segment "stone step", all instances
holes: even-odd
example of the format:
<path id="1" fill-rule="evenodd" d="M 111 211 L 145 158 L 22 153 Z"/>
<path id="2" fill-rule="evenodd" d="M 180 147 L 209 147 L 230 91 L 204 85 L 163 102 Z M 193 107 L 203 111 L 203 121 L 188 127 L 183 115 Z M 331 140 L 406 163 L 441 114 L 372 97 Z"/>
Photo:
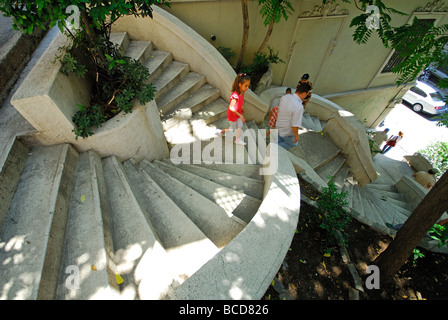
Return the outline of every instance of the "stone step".
<path id="1" fill-rule="evenodd" d="M 150 55 L 147 59 L 143 64 L 148 70 L 150 75 L 146 83 L 150 83 L 154 82 L 157 77 L 161 75 L 161 74 L 173 60 L 173 57 L 171 52 L 162 51 L 158 50 L 153 50 Z"/>
<path id="2" fill-rule="evenodd" d="M 261 203 L 260 200 L 245 194 L 243 192 L 226 187 L 220 184 L 180 169 L 177 165 L 169 165 L 163 162 L 155 161 L 154 163 L 163 171 L 181 182 L 197 192 L 214 203 L 218 205 L 228 213 L 226 214 L 235 216 L 246 223 L 248 223 L 256 212 Z"/>
<path id="3" fill-rule="evenodd" d="M 410 204 L 401 202 L 397 202 L 397 200 L 389 198 L 385 200 L 378 198 L 378 202 L 383 203 L 384 203 L 392 209 L 399 212 L 400 214 L 404 216 L 409 217 L 412 213 L 413 212 L 412 207 Z"/>
<path id="4" fill-rule="evenodd" d="M 326 124 L 326 121 L 320 120 L 319 120 L 322 130 L 322 132 Z"/>
<path id="5" fill-rule="evenodd" d="M 209 124 L 218 120 L 226 117 L 228 106 L 229 104 L 221 98 L 219 98 L 214 101 L 208 105 L 202 108 L 193 114 L 192 122 L 201 122 L 205 124 Z"/>
<path id="6" fill-rule="evenodd" d="M 395 183 L 393 178 L 379 165 L 375 165 L 375 161 L 374 164 L 374 166 L 377 172 L 377 179 L 371 183 L 376 184 L 383 184 L 394 185 Z"/>
<path id="7" fill-rule="evenodd" d="M 396 224 L 403 223 L 407 220 L 408 216 L 402 211 L 394 205 L 386 201 L 377 198 L 374 202 L 375 207 L 377 208 L 377 212 L 379 212 L 384 224 L 389 223 L 393 225 Z"/>
<path id="8" fill-rule="evenodd" d="M 246 143 L 246 148 L 251 164 L 261 164 L 263 160 L 263 155 L 266 151 L 266 146 L 261 152 L 261 148 L 264 146 L 261 143 L 259 149 L 258 142 L 258 129 L 254 130 L 254 129 L 248 127 L 246 123 L 243 124 L 241 139 Z"/>
<path id="9" fill-rule="evenodd" d="M 239 176 L 245 176 L 249 178 L 258 180 L 263 181 L 263 179 L 260 175 L 260 166 L 252 164 L 213 164 L 215 163 L 207 164 L 203 162 L 195 164 L 183 164 L 182 167 L 192 166 L 203 167 L 208 169 Z"/>
<path id="10" fill-rule="evenodd" d="M 157 90 L 154 96 L 155 101 L 157 102 L 178 83 L 189 71 L 189 66 L 188 64 L 176 61 L 172 61 L 162 72 L 157 78 L 155 78 L 152 84 Z"/>
<path id="11" fill-rule="evenodd" d="M 215 255 L 219 250 L 218 248 L 182 210 L 170 198 L 139 165 L 138 166 L 132 158 L 123 163 L 132 190 L 145 215 L 161 244 L 167 252 L 171 269 L 175 270 L 176 282 L 180 285 L 185 278 L 190 276 Z"/>
<path id="12" fill-rule="evenodd" d="M 127 32 L 115 32 L 110 34 L 110 41 L 118 45 L 118 51 L 121 55 L 125 55 L 125 53 L 131 41 L 129 36 Z"/>
<path id="13" fill-rule="evenodd" d="M 343 186 L 341 191 L 347 193 L 346 201 L 347 201 L 349 209 L 350 208 L 352 208 L 353 202 L 353 184 L 346 182 L 345 182 Z"/>
<path id="14" fill-rule="evenodd" d="M 374 182 L 367 185 L 369 188 L 386 191 L 395 192 L 396 192 L 396 190 L 394 186 L 390 184 L 380 183 Z"/>
<path id="15" fill-rule="evenodd" d="M 141 168 L 153 179 L 176 204 L 201 230 L 217 247 L 221 248 L 228 244 L 245 227 L 246 223 L 228 213 L 216 203 L 210 200 L 199 193 L 182 182 L 174 178 L 157 166 L 144 160 L 140 164 Z"/>
<path id="16" fill-rule="evenodd" d="M 289 151 L 298 157 L 305 160 L 311 167 L 315 170 L 327 163 L 334 158 L 340 153 L 340 149 L 336 147 L 332 141 L 325 135 L 321 135 L 320 133 L 311 131 L 306 131 L 299 135 L 299 142 L 297 147 L 290 148 Z"/>
<path id="17" fill-rule="evenodd" d="M 401 194 L 396 192 L 378 189 L 379 188 L 372 188 L 367 185 L 366 188 L 372 193 L 376 195 L 376 196 L 385 200 L 390 199 L 394 199 L 402 201 L 406 201 L 404 196 Z"/>
<path id="18" fill-rule="evenodd" d="M 366 185 L 366 188 L 374 190 L 372 192 L 376 194 L 379 193 L 379 197 L 383 200 L 381 201 L 386 201 L 402 208 L 408 211 L 412 210 L 412 207 L 405 199 L 395 188 L 394 186 L 389 185 L 371 184 L 373 183 Z M 386 192 L 390 192 L 389 195 L 395 193 L 398 194 L 392 197 L 385 194 Z"/>
<path id="19" fill-rule="evenodd" d="M 109 201 L 111 210 L 115 261 L 117 268 L 116 272 L 123 278 L 124 282 L 120 286 L 121 292 L 125 299 L 160 299 L 169 295 L 172 289 L 171 285 L 175 277 L 170 265 L 168 255 L 155 234 L 132 191 L 122 165 L 114 155 L 102 160 Z"/>
<path id="20" fill-rule="evenodd" d="M 67 144 L 48 147 L 36 147 L 32 149 L 23 170 L 8 212 L 5 218 L 0 235 L 0 264 L 0 285 L 4 290 L 1 294 L 1 299 L 17 299 L 21 300 L 36 299 L 53 299 L 56 291 L 62 250 L 62 246 L 66 225 L 73 182 L 79 154 Z"/>
<path id="21" fill-rule="evenodd" d="M 173 109 L 176 105 L 196 91 L 203 85 L 205 84 L 206 80 L 205 76 L 194 72 L 189 72 L 167 93 L 158 101 L 158 107 L 161 113 L 162 118 Z"/>
<path id="22" fill-rule="evenodd" d="M 315 127 L 314 122 L 311 117 L 308 113 L 304 113 L 303 115 L 302 122 L 302 126 L 307 129 L 311 131 L 318 131 Z"/>
<path id="23" fill-rule="evenodd" d="M 217 183 L 230 189 L 240 191 L 248 195 L 261 200 L 263 195 L 264 182 L 258 179 L 253 179 L 246 176 L 241 176 L 219 171 L 213 170 L 206 167 L 201 167 L 193 165 L 186 165 L 180 164 L 175 166 L 189 172 L 203 178 L 213 182 Z M 168 159 L 164 159 L 163 163 L 173 166 L 171 161 Z M 156 163 L 160 163 L 157 160 Z"/>
<path id="24" fill-rule="evenodd" d="M 265 160 L 265 158 L 267 147 L 269 143 L 267 139 L 266 134 L 269 132 L 264 127 L 257 125 L 255 121 L 249 121 L 244 124 L 246 125 L 248 129 L 252 130 L 251 133 L 253 137 L 257 147 L 257 164 L 263 164 Z"/>
<path id="25" fill-rule="evenodd" d="M 25 165 L 29 151 L 29 147 L 27 146 L 17 138 L 12 138 L 7 141 L 5 148 L 0 156 L 0 229 L 6 216 L 20 178 L 21 173 Z"/>
<path id="26" fill-rule="evenodd" d="M 239 145 L 235 144 L 236 136 L 236 132 L 227 132 L 224 137 L 214 137 L 211 142 L 203 141 L 203 147 L 202 145 L 203 154 L 213 154 L 215 160 L 214 163 L 219 163 L 219 159 L 224 163 L 229 164 L 233 163 L 238 164 L 255 164 L 252 160 L 248 153 L 247 146 Z"/>
<path id="27" fill-rule="evenodd" d="M 164 248 L 168 251 L 173 248 L 185 246 L 191 243 L 197 243 L 208 239 L 171 199 L 165 193 L 133 159 L 129 159 L 123 163 L 130 185 L 137 200 L 142 208 L 144 213 L 159 239 Z"/>
<path id="28" fill-rule="evenodd" d="M 335 184 L 339 190 L 343 190 L 342 189 L 347 178 L 349 174 L 350 168 L 347 164 L 344 164 L 338 171 L 334 176 L 333 181 L 334 179 Z"/>
<path id="29" fill-rule="evenodd" d="M 220 95 L 220 91 L 209 84 L 204 84 L 200 89 L 195 92 L 190 96 L 176 105 L 172 111 L 162 116 L 162 121 L 163 127 L 165 131 L 169 129 L 178 125 L 182 125 L 182 122 L 189 124 L 189 120 L 192 118 L 194 113 L 198 111 L 203 107 L 218 99 Z"/>
<path id="30" fill-rule="evenodd" d="M 361 193 L 359 186 L 356 185 L 355 187 L 354 185 L 352 190 L 353 194 L 351 208 L 355 210 L 361 217 L 365 217 L 364 211 L 362 198 L 363 196 Z"/>
<path id="31" fill-rule="evenodd" d="M 132 40 L 127 48 L 125 54 L 125 56 L 129 57 L 138 61 L 141 63 L 145 62 L 150 55 L 153 48 L 153 46 L 152 42 L 144 41 L 140 41 Z"/>
<path id="32" fill-rule="evenodd" d="M 329 177 L 333 177 L 334 178 L 336 174 L 342 167 L 345 163 L 346 162 L 346 158 L 340 154 L 337 155 L 337 156 L 330 161 L 315 170 L 318 175 L 325 181 L 327 182 L 329 181 Z"/>
<path id="33" fill-rule="evenodd" d="M 99 156 L 93 151 L 80 153 L 73 191 L 70 202 L 70 208 L 64 245 L 64 252 L 61 264 L 59 285 L 56 299 L 65 300 L 117 299 L 119 295 L 119 289 L 115 277 L 116 268 L 113 259 L 113 244 L 110 223 L 110 210 L 105 188 L 101 162 Z M 79 280 L 78 287 L 71 287 L 66 285 L 67 278 L 74 267 L 79 269 Z M 91 271 L 94 266 L 95 272 Z"/>
<path id="34" fill-rule="evenodd" d="M 314 124 L 315 131 L 319 131 L 319 132 L 323 130 L 323 128 L 321 122 L 318 117 L 313 117 L 311 118 Z"/>
<path id="35" fill-rule="evenodd" d="M 363 188 L 361 192 L 362 196 L 364 216 L 369 220 L 372 221 L 381 226 L 385 225 L 386 213 L 382 211 L 379 211 L 375 205 L 375 202 L 378 200 L 374 197 L 372 197 L 370 193 L 364 189 Z"/>

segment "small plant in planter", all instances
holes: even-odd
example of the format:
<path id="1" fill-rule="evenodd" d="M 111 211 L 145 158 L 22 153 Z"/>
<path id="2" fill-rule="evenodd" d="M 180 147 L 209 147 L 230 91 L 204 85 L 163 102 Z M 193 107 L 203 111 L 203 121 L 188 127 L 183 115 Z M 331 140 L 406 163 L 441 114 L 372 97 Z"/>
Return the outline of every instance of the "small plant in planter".
<path id="1" fill-rule="evenodd" d="M 0 10 L 7 16 L 13 17 L 13 27 L 24 32 L 32 33 L 37 27 L 45 31 L 47 24 L 50 29 L 57 24 L 59 28 L 71 41 L 70 45 L 59 48 L 61 53 L 55 58 L 62 63 L 61 71 L 65 74 L 73 73 L 91 82 L 92 92 L 90 106 L 79 106 L 79 111 L 74 115 L 72 120 L 77 125 L 74 131 L 76 138 L 81 137 L 85 138 L 93 134 L 92 128 L 97 127 L 121 111 L 132 112 L 133 102 L 137 98 L 142 105 L 153 99 L 155 92 L 155 88 L 146 82 L 149 76 L 148 70 L 138 61 L 121 55 L 118 50 L 117 46 L 110 41 L 110 33 L 112 24 L 121 16 L 130 15 L 152 18 L 152 4 L 169 4 L 168 0 L 103 1 L 71 0 L 64 0 L 56 2 L 48 0 L 28 1 L 12 1 L 0 0 Z"/>
<path id="2" fill-rule="evenodd" d="M 269 55 L 262 52 L 258 53 L 254 53 L 254 58 L 251 65 L 244 65 L 242 68 L 242 72 L 249 74 L 251 77 L 251 90 L 255 90 L 259 81 L 265 72 L 267 72 L 270 64 L 285 63 L 282 59 L 278 57 L 278 52 L 274 52 L 274 50 L 270 47 L 268 47 L 269 51 Z"/>

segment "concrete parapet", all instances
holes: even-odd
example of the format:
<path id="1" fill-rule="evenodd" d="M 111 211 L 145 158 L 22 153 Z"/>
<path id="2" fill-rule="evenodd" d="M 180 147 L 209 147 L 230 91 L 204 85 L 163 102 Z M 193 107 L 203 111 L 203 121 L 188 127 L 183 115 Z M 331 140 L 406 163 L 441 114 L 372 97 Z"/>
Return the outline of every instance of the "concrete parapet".
<path id="1" fill-rule="evenodd" d="M 427 194 L 429 190 L 427 190 L 413 179 L 407 176 L 403 176 L 395 185 L 395 186 L 399 193 L 403 194 L 405 197 L 407 202 L 412 205 L 412 210 L 414 210 Z"/>
<path id="2" fill-rule="evenodd" d="M 429 160 L 423 155 L 419 153 L 415 153 L 412 155 L 407 155 L 403 157 L 409 162 L 409 163 L 413 169 L 417 172 L 422 171 L 426 172 L 431 169 L 433 168 L 433 166 Z"/>

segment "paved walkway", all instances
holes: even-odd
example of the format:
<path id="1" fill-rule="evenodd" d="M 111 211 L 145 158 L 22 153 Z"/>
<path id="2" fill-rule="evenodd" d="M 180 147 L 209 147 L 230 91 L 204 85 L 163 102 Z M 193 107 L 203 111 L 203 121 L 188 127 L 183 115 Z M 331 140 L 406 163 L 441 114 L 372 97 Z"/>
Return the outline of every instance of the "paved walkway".
<path id="1" fill-rule="evenodd" d="M 394 135 L 401 131 L 404 133 L 404 137 L 395 148 L 392 148 L 385 156 L 402 162 L 404 155 L 411 155 L 423 148 L 434 142 L 440 141 L 444 141 L 448 142 L 448 127 L 437 127 L 437 120 L 431 119 L 432 115 L 420 114 L 415 112 L 407 106 L 403 104 L 397 104 L 393 111 L 386 117 L 383 128 L 377 127 L 376 130 L 384 130 L 385 127 L 390 129 L 389 133 Z"/>

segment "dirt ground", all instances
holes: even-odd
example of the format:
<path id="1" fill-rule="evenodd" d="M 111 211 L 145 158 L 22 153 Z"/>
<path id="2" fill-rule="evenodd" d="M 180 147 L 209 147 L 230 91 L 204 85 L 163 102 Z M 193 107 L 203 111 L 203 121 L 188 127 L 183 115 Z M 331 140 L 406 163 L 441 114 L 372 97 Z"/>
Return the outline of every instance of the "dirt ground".
<path id="1" fill-rule="evenodd" d="M 349 289 L 355 287 L 353 278 L 347 266 L 342 259 L 339 247 L 329 245 L 324 231 L 317 226 L 311 217 L 316 213 L 315 208 L 302 201 L 298 226 L 289 250 L 282 266 L 277 275 L 278 279 L 286 289 L 292 299 L 297 300 L 350 300 Z M 364 285 L 364 292 L 359 292 L 359 300 L 439 300 L 448 299 L 448 255 L 433 253 L 420 248 L 424 256 L 416 259 L 411 256 L 406 263 L 395 276 L 392 283 L 383 288 L 367 290 Z M 349 236 L 349 243 L 347 248 L 352 262 L 356 265 L 359 275 L 365 275 L 365 269 L 380 253 L 386 249 L 392 238 L 381 234 L 373 230 L 368 226 L 353 219 L 351 224 L 346 232 Z M 271 284 L 264 297 L 265 300 L 283 300 Z M 313 191 L 301 181 L 302 194 L 314 196 Z"/>

